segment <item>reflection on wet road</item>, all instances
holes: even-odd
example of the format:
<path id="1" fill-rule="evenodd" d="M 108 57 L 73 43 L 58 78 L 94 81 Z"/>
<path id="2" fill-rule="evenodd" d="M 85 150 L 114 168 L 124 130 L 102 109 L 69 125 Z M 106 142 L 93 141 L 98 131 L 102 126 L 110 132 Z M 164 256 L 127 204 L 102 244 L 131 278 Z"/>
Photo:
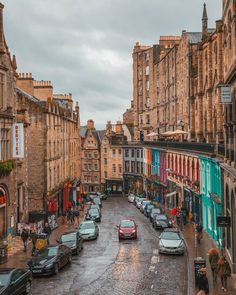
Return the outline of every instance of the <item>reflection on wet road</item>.
<path id="1" fill-rule="evenodd" d="M 69 266 L 65 267 L 58 275 L 47 278 L 38 278 L 34 280 L 32 294 L 36 295 L 41 294 L 45 294 L 49 295 L 53 294 L 62 295 L 72 294 L 79 295 L 117 295 L 140 294 L 180 295 L 184 294 L 186 266 L 184 256 L 167 256 L 159 255 L 158 246 L 158 235 L 160 234 L 153 229 L 148 219 L 136 209 L 133 205 L 128 203 L 126 198 L 120 197 L 113 197 L 103 202 L 102 217 L 102 221 L 99 225 L 100 233 L 97 241 L 84 242 L 84 251 L 77 257 L 73 258 L 73 263 Z M 135 220 L 138 225 L 138 240 L 125 240 L 119 242 L 116 227 L 120 220 L 127 217 Z"/>

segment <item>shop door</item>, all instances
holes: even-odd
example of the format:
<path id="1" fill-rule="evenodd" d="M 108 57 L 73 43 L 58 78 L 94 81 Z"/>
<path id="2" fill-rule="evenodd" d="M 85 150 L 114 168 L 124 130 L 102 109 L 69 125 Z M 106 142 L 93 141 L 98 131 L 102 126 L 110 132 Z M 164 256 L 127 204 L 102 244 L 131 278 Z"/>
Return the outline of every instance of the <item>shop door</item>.
<path id="1" fill-rule="evenodd" d="M 1 207 L 0 208 L 0 237 L 4 237 L 6 234 L 6 207 L 5 205 Z"/>

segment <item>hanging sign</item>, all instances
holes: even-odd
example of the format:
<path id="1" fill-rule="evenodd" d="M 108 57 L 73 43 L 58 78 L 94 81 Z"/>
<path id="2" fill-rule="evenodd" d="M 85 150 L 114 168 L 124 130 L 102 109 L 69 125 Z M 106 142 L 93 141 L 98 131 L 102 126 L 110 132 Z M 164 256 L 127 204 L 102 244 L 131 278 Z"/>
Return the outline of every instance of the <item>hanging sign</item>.
<path id="1" fill-rule="evenodd" d="M 15 123 L 17 124 L 13 124 L 12 130 L 13 130 L 12 134 L 13 140 L 13 158 L 24 158 L 24 127 L 23 123 Z"/>

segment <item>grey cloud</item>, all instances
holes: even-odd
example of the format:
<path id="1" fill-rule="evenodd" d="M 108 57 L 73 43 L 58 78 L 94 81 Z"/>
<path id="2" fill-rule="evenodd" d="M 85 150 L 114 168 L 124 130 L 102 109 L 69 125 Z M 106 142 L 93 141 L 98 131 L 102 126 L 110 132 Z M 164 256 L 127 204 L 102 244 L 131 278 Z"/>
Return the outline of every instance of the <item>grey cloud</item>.
<path id="1" fill-rule="evenodd" d="M 74 98 L 79 99 L 82 125 L 89 118 L 93 118 L 97 127 L 104 126 L 107 120 L 116 120 L 122 118 L 122 114 L 129 105 L 132 94 L 132 51 L 135 41 L 151 45 L 158 42 L 160 35 L 170 35 L 181 34 L 182 28 L 191 31 L 201 31 L 202 1 L 196 0 L 51 0 L 4 0 L 5 7 L 4 20 L 6 37 L 11 53 L 16 53 L 19 71 L 33 73 L 35 79 L 52 81 L 56 92 L 73 93 Z M 207 0 L 209 23 L 213 28 L 215 20 L 221 16 L 221 0 Z"/>

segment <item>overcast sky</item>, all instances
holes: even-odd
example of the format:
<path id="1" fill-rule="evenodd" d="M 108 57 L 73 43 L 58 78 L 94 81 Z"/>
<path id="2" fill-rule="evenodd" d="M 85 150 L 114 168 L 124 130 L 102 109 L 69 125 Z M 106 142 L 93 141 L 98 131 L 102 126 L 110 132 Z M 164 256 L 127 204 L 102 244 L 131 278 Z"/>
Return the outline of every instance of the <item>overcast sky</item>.
<path id="1" fill-rule="evenodd" d="M 180 35 L 183 29 L 190 31 L 200 31 L 203 0 L 38 0 L 1 0 L 5 4 L 4 15 L 4 22 L 6 38 L 11 54 L 16 54 L 19 72 L 31 72 L 36 80 L 51 80 L 54 86 L 54 93 L 72 93 L 75 100 L 79 100 L 82 126 L 90 118 L 94 119 L 96 127 L 101 128 L 105 125 L 107 120 L 121 120 L 123 112 L 129 107 L 132 94 L 132 49 L 136 41 L 146 45 L 151 45 L 157 43 L 160 35 Z M 214 27 L 215 20 L 221 17 L 221 0 L 206 0 L 208 10 L 209 26 Z"/>

